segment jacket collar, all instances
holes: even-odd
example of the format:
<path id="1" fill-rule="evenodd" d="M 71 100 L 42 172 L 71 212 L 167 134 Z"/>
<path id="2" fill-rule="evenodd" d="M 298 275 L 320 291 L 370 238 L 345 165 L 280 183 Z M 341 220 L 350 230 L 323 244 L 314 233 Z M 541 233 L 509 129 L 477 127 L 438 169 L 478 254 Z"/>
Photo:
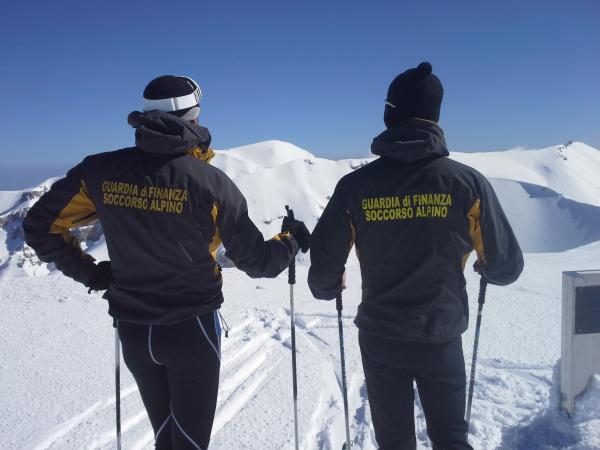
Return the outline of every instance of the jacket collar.
<path id="1" fill-rule="evenodd" d="M 135 111 L 128 115 L 128 122 L 135 130 L 136 146 L 146 152 L 164 154 L 182 153 L 199 149 L 201 153 L 208 151 L 211 140 L 209 130 L 172 114 L 160 111 L 151 111 L 144 113 Z"/>
<path id="2" fill-rule="evenodd" d="M 422 119 L 412 118 L 404 121 L 398 125 L 388 129 L 373 139 L 371 150 L 373 154 L 387 157 L 398 161 L 404 164 L 411 164 L 418 161 L 440 158 L 449 155 L 446 145 L 443 131 L 437 123 Z"/>

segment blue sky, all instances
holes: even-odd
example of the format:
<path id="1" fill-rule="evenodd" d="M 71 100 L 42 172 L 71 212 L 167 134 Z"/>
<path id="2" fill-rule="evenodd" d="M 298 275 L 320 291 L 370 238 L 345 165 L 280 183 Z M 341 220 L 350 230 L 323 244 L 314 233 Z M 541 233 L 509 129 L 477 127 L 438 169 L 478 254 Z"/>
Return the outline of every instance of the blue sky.
<path id="1" fill-rule="evenodd" d="M 485 2 L 317 1 L 277 1 L 199 2 L 93 2 L 73 1 L 5 3 L 0 18 L 2 108 L 0 112 L 0 166 L 69 166 L 87 154 L 133 145 L 133 130 L 125 123 L 128 112 L 141 107 L 141 93 L 148 80 L 162 74 L 188 75 L 196 79 L 203 89 L 201 122 L 211 130 L 215 148 L 225 148 L 270 139 L 287 140 L 324 157 L 367 156 L 372 138 L 383 130 L 383 103 L 389 82 L 397 73 L 428 59 L 446 88 L 440 124 L 444 128 L 450 149 L 467 151 L 503 149 L 519 145 L 530 147 L 550 146 L 575 138 L 600 148 L 600 1 L 564 1 L 538 0 Z"/>

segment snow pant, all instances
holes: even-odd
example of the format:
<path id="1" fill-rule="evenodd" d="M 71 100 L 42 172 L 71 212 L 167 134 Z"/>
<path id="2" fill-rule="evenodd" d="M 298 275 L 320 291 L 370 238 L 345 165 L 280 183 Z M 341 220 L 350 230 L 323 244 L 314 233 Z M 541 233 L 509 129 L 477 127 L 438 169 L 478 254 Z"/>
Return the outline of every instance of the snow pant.
<path id="1" fill-rule="evenodd" d="M 395 341 L 359 332 L 359 340 L 374 430 L 380 450 L 409 450 L 416 449 L 414 414 L 414 394 L 413 381 L 416 383 L 424 413 L 429 437 L 435 450 L 474 450 L 467 442 L 467 424 L 464 417 L 466 378 L 461 338 L 442 344 L 418 343 Z"/>
<path id="2" fill-rule="evenodd" d="M 124 361 L 135 379 L 155 434 L 155 448 L 162 450 L 204 450 L 208 449 L 216 406 L 220 367 L 220 349 L 221 329 L 216 311 L 186 321 L 170 325 L 143 325 L 119 321 L 117 326 L 122 345 Z"/>

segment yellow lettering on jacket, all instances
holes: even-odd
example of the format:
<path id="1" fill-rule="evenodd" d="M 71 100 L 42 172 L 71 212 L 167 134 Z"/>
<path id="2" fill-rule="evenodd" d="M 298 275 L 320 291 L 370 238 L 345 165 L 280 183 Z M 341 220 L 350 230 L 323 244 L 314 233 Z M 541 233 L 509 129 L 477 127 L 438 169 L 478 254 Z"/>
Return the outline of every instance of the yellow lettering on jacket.
<path id="1" fill-rule="evenodd" d="M 416 193 L 399 196 L 373 197 L 361 199 L 361 207 L 364 213 L 365 220 L 368 222 L 380 222 L 404 220 L 432 218 L 447 218 L 452 204 L 452 195 L 449 193 Z"/>
<path id="2" fill-rule="evenodd" d="M 103 204 L 107 206 L 113 206 L 155 212 L 175 214 L 182 214 L 189 199 L 189 193 L 187 189 L 149 185 L 144 185 L 106 180 L 102 182 L 101 187 L 103 195 Z"/>

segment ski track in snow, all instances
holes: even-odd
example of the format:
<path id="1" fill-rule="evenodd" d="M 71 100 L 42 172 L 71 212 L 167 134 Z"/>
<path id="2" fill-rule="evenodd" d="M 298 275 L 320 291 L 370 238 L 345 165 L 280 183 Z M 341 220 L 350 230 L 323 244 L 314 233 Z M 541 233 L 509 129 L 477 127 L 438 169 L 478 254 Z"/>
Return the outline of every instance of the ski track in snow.
<path id="1" fill-rule="evenodd" d="M 59 276 L 8 280 L 0 297 L 8 315 L 2 324 L 6 331 L 0 338 L 2 354 L 17 355 L 26 339 L 36 363 L 30 367 L 42 367 L 41 384 L 56 379 L 56 384 L 45 384 L 38 388 L 27 381 L 9 380 L 16 397 L 30 396 L 42 407 L 26 413 L 21 405 L 9 415 L 0 412 L 0 448 L 34 450 L 111 449 L 115 447 L 114 404 L 112 369 L 112 334 L 104 305 Z M 558 330 L 560 306 L 558 295 L 560 279 L 553 281 L 542 275 L 565 259 L 564 254 L 528 256 L 524 279 L 511 288 L 490 288 L 485 308 L 472 414 L 471 443 L 477 449 L 506 449 L 507 436 L 528 436 L 518 432 L 535 418 L 544 416 L 549 405 L 553 387 L 553 371 L 560 343 Z M 290 314 L 285 276 L 272 280 L 252 280 L 235 270 L 226 269 L 224 314 L 232 327 L 227 338 L 222 339 L 222 363 L 218 402 L 210 450 L 252 449 L 271 450 L 293 450 L 293 417 L 291 373 Z M 296 324 L 298 371 L 300 449 L 305 450 L 339 450 L 345 438 L 337 318 L 334 303 L 313 301 L 305 284 L 297 284 Z M 351 435 L 363 450 L 377 449 L 357 342 L 357 331 L 352 322 L 360 296 L 358 267 L 350 265 L 348 269 L 350 284 L 345 296 L 344 327 Z M 122 425 L 124 450 L 151 450 L 153 445 L 153 434 L 135 385 L 123 364 L 122 385 Z M 78 393 L 83 387 L 74 384 L 96 367 L 85 365 L 91 353 L 103 358 L 102 371 L 84 402 L 70 393 L 71 386 Z M 415 418 L 418 449 L 430 449 L 422 408 L 416 394 Z M 597 246 L 575 252 L 573 261 L 583 260 L 600 265 Z M 463 339 L 467 375 L 470 371 L 473 329 L 473 323 Z M 32 312 L 40 318 L 38 327 L 24 330 L 18 326 L 18 318 Z M 468 274 L 471 310 L 477 301 L 475 276 Z M 89 339 L 97 347 L 92 351 L 90 342 L 78 342 L 77 337 L 93 332 Z M 542 330 L 546 335 L 525 335 L 530 328 Z M 87 315 L 80 329 L 59 333 L 55 330 L 70 330 Z M 298 266 L 298 279 L 306 277 L 306 267 Z M 33 413 L 39 414 L 41 425 L 37 427 Z M 43 416 L 44 409 L 60 412 Z M 16 437 L 10 434 L 8 429 L 17 429 Z M 513 327 L 520 332 L 507 333 Z"/>
<path id="2" fill-rule="evenodd" d="M 262 310 L 258 311 L 260 318 L 251 315 L 238 326 L 230 330 L 230 339 L 224 339 L 222 373 L 219 391 L 219 402 L 213 429 L 213 441 L 218 441 L 219 434 L 236 416 L 264 385 L 270 373 L 281 365 L 282 359 L 289 356 L 289 310 L 285 309 L 285 315 Z M 296 324 L 297 340 L 303 340 L 312 354 L 298 357 L 318 359 L 322 387 L 318 394 L 317 406 L 309 418 L 301 443 L 302 450 L 318 449 L 327 450 L 337 449 L 344 440 L 343 406 L 339 354 L 339 342 L 329 344 L 313 330 L 324 329 L 337 330 L 337 316 L 329 314 L 298 314 Z M 479 363 L 473 410 L 473 444 L 479 444 L 478 448 L 486 448 L 492 437 L 500 438 L 486 424 L 490 422 L 511 425 L 516 419 L 511 402 L 502 400 L 502 392 L 509 386 L 518 386 L 521 392 L 534 390 L 542 399 L 546 393 L 539 387 L 540 381 L 550 386 L 552 366 L 516 364 L 510 362 L 482 358 Z M 25 447 L 36 450 L 85 448 L 90 450 L 113 448 L 115 439 L 114 424 L 114 396 L 95 403 L 81 413 L 48 431 L 35 443 Z M 377 449 L 371 422 L 363 371 L 348 372 L 349 402 L 351 435 L 363 450 Z M 137 450 L 151 449 L 153 442 L 153 436 L 144 410 L 137 396 L 137 386 L 129 386 L 122 389 L 122 407 L 123 415 L 122 430 L 125 447 Z M 424 415 L 416 392 L 415 417 L 417 440 L 420 448 L 429 448 Z M 274 362 L 269 360 L 277 347 L 285 349 L 286 354 L 278 356 Z M 536 407 L 525 400 L 515 405 L 525 411 Z M 351 327 L 346 316 L 344 328 Z"/>

